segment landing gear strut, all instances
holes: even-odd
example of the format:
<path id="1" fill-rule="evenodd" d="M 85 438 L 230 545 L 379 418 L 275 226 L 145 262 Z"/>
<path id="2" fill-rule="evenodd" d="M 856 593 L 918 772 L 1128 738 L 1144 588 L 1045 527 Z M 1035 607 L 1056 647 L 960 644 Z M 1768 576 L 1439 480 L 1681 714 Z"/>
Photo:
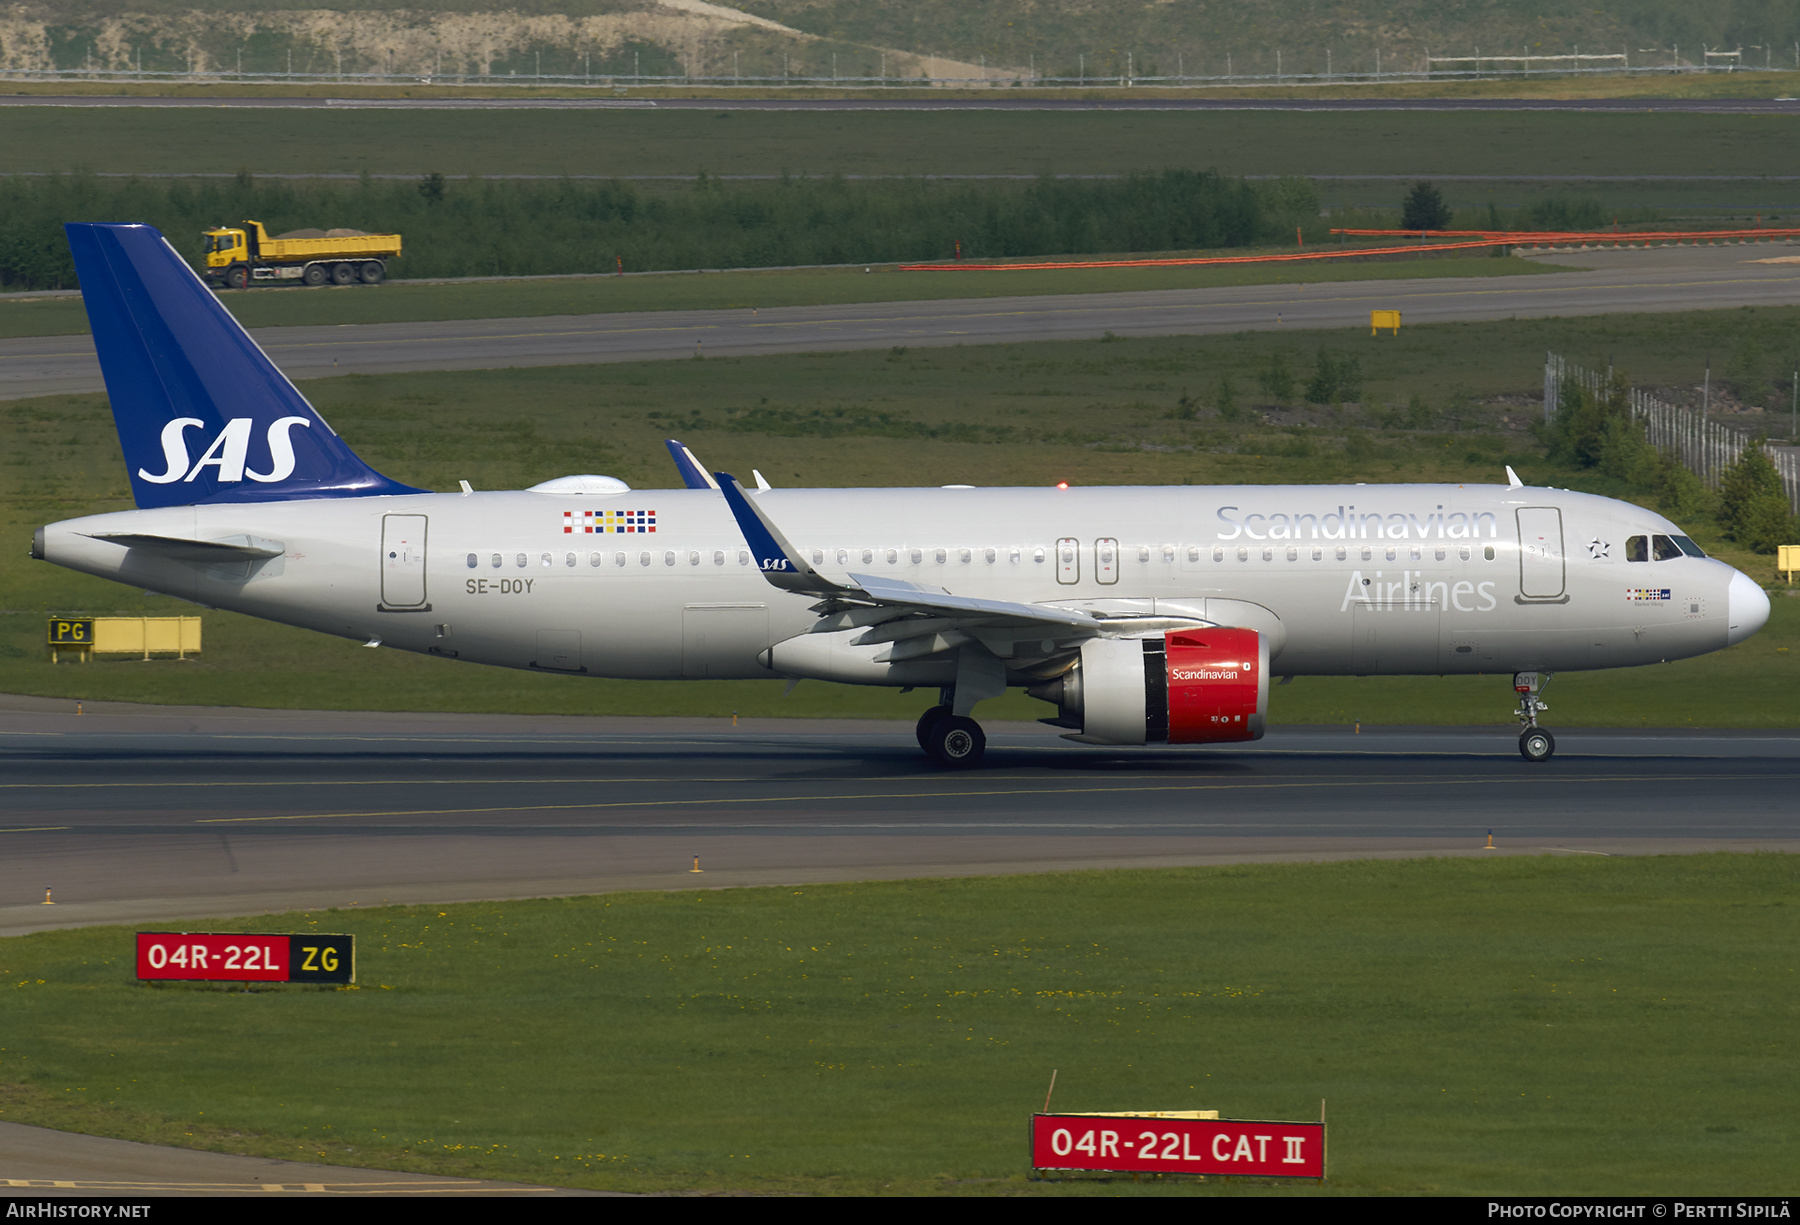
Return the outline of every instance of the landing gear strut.
<path id="1" fill-rule="evenodd" d="M 1555 752 L 1555 741 L 1551 733 L 1537 725 L 1537 714 L 1549 708 L 1537 696 L 1552 678 L 1550 673 L 1521 672 L 1514 675 L 1514 689 L 1519 696 L 1517 715 L 1524 728 L 1519 740 L 1519 751 L 1525 760 L 1535 763 L 1547 761 Z"/>

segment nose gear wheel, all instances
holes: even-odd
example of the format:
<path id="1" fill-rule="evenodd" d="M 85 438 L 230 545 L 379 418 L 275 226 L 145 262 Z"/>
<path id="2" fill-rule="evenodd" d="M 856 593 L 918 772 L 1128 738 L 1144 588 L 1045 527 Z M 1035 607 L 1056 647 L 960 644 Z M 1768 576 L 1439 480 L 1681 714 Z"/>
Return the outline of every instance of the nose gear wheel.
<path id="1" fill-rule="evenodd" d="M 1539 763 L 1549 760 L 1555 751 L 1555 739 L 1551 733 L 1537 725 L 1537 715 L 1549 707 L 1537 697 L 1552 677 L 1549 673 L 1521 672 L 1514 675 L 1514 688 L 1518 696 L 1517 718 L 1525 726 L 1518 743 L 1521 756 L 1528 762 Z"/>

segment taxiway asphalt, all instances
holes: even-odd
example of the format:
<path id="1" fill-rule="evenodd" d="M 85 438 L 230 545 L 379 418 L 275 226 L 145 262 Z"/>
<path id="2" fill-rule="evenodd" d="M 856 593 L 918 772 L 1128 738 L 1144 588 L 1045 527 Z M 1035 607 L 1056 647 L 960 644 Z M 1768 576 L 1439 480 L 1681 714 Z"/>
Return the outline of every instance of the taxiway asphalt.
<path id="1" fill-rule="evenodd" d="M 1248 330 L 1367 327 L 1370 310 L 1400 310 L 1407 324 L 1800 304 L 1800 264 L 1763 262 L 1792 252 L 1787 244 L 1591 251 L 1540 258 L 1581 269 L 1542 276 L 1374 281 L 757 309 L 649 312 L 434 322 L 271 328 L 252 335 L 291 379 L 452 369 L 476 369 L 883 348 L 1014 343 L 1134 336 L 1231 333 Z M 0 399 L 104 389 L 90 337 L 61 336 L 0 341 Z M 969 272 L 968 276 L 1027 277 L 1033 274 Z"/>

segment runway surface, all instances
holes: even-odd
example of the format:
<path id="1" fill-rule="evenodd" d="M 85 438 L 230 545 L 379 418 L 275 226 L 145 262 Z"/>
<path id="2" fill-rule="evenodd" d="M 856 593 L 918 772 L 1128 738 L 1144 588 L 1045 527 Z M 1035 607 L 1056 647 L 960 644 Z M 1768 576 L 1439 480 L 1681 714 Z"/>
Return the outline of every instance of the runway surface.
<path id="1" fill-rule="evenodd" d="M 1789 254 L 1791 245 L 1765 244 L 1589 252 L 1541 258 L 1585 270 L 1525 277 L 1377 281 L 785 308 L 650 312 L 440 322 L 261 329 L 253 336 L 292 379 L 444 369 L 475 369 L 722 356 L 1099 338 L 1108 332 L 1123 336 L 1210 334 L 1290 328 L 1366 327 L 1372 309 L 1399 309 L 1408 324 L 1800 304 L 1800 265 L 1756 262 Z M 89 336 L 0 340 L 0 399 L 104 389 Z M 969 273 L 970 277 L 1029 277 L 1031 273 Z"/>
<path id="2" fill-rule="evenodd" d="M 946 774 L 919 754 L 909 724 L 696 720 L 237 711 L 92 704 L 79 716 L 68 701 L 9 697 L 0 702 L 0 936 L 93 923 L 143 923 L 219 914 L 597 892 L 1294 859 L 1483 854 L 1489 830 L 1500 853 L 1635 854 L 1727 849 L 1800 850 L 1800 734 L 1559 730 L 1559 755 L 1545 766 L 1524 763 L 1510 729 L 1277 729 L 1256 746 L 1115 751 L 1070 745 L 1036 724 L 991 725 L 987 769 Z"/>

